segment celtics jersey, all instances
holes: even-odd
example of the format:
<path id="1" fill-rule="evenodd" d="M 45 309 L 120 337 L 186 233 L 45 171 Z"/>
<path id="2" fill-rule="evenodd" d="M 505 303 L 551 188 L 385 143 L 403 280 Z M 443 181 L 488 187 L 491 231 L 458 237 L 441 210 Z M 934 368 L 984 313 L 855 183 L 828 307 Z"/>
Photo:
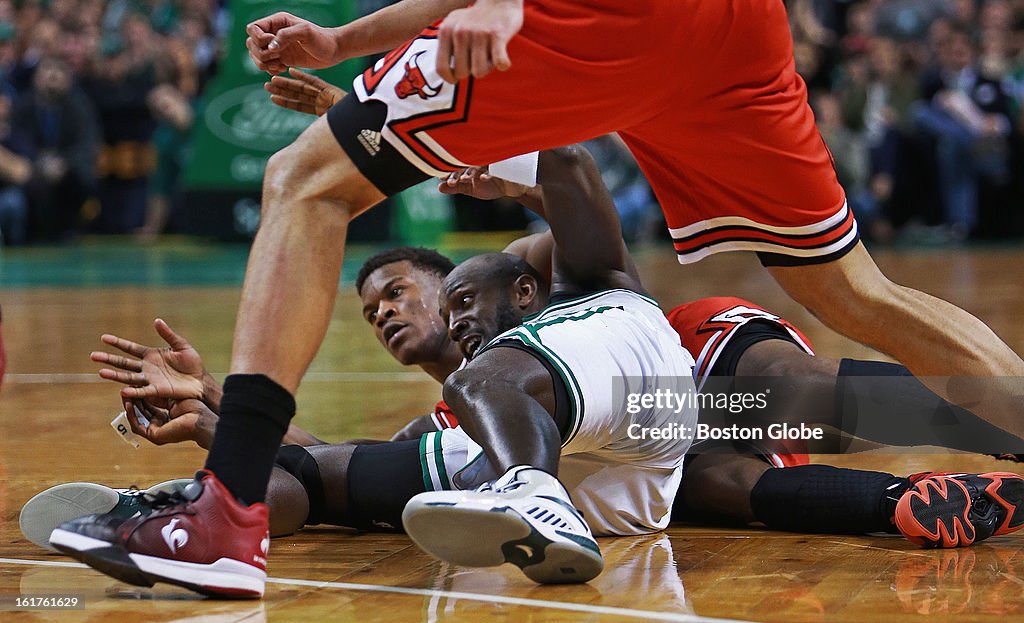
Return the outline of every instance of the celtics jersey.
<path id="1" fill-rule="evenodd" d="M 523 324 L 498 336 L 479 352 L 514 341 L 549 361 L 564 383 L 571 401 L 570 425 L 563 441 L 562 454 L 589 453 L 607 460 L 644 466 L 672 468 L 681 464 L 691 440 L 687 436 L 651 434 L 654 429 L 670 430 L 693 429 L 697 420 L 697 409 L 663 397 L 669 394 L 680 397 L 695 393 L 692 375 L 694 360 L 680 344 L 679 338 L 654 300 L 630 290 L 612 289 L 553 303 L 539 313 L 524 319 Z"/>

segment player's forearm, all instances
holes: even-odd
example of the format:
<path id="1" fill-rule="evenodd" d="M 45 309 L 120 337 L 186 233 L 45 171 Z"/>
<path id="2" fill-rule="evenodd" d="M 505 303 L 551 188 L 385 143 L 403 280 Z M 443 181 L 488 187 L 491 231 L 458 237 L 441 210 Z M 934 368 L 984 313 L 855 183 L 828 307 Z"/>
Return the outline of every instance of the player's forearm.
<path id="1" fill-rule="evenodd" d="M 345 60 L 389 51 L 416 36 L 424 27 L 444 17 L 453 10 L 469 6 L 469 0 L 405 0 L 379 10 L 371 14 L 334 29 L 334 34 L 338 41 L 338 49 L 343 57 L 334 60 L 340 62 Z"/>
<path id="2" fill-rule="evenodd" d="M 576 145 L 541 152 L 538 164 L 538 177 L 544 204 L 544 210 L 555 241 L 556 269 L 583 285 L 590 287 L 607 287 L 597 282 L 606 277 L 613 271 L 629 272 L 629 261 L 623 242 L 618 212 L 593 159 L 585 149 Z"/>

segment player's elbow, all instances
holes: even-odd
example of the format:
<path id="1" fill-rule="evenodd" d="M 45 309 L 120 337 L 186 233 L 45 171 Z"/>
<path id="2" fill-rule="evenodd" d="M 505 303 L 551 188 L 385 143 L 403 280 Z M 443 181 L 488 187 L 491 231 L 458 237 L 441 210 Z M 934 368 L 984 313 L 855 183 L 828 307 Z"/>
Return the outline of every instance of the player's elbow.
<path id="1" fill-rule="evenodd" d="M 510 389 L 514 389 L 506 380 L 489 378 L 477 372 L 472 374 L 466 370 L 461 370 L 453 373 L 446 380 L 443 387 L 443 399 L 461 419 L 463 415 L 475 412 L 478 407 L 498 398 Z"/>
<path id="2" fill-rule="evenodd" d="M 456 405 L 465 405 L 470 404 L 472 400 L 480 391 L 481 379 L 477 378 L 463 370 L 459 370 L 448 376 L 444 383 L 442 392 L 444 401 L 453 408 L 457 414 L 459 411 Z"/>

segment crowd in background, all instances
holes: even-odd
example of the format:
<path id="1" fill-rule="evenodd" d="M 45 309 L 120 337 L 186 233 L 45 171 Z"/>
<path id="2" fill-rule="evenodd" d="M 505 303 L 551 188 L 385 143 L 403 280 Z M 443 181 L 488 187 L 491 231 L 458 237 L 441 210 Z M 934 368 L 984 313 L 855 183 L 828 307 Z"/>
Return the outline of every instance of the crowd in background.
<path id="1" fill-rule="evenodd" d="M 216 67 L 226 14 L 219 0 L 0 0 L 0 230 L 6 244 L 61 241 L 83 232 L 154 234 L 163 229 L 177 190 L 196 98 Z"/>
<path id="2" fill-rule="evenodd" d="M 793 37 L 796 68 L 806 82 L 819 129 L 834 158 L 837 171 L 866 240 L 878 242 L 901 241 L 929 244 L 959 242 L 971 237 L 1024 237 L 1024 0 L 787 0 Z M 635 166 L 620 156 L 610 166 L 626 171 Z M 636 208 L 622 214 L 624 221 L 638 222 Z"/>
<path id="3" fill-rule="evenodd" d="M 789 0 L 797 69 L 806 80 L 820 131 L 834 155 L 838 173 L 865 236 L 886 242 L 901 233 L 907 238 L 941 242 L 963 240 L 970 236 L 1024 235 L 1024 0 Z"/>
<path id="4" fill-rule="evenodd" d="M 900 237 L 913 241 L 952 242 L 975 236 L 1024 236 L 1024 0 L 788 0 L 797 69 L 806 81 L 820 131 L 834 155 L 837 171 L 866 238 L 884 242 Z M 226 16 L 222 0 L 0 0 L 0 229 L 7 244 L 63 239 L 80 231 L 153 234 L 163 229 L 177 190 L 196 98 L 216 67 Z M 628 237 L 643 239 L 661 230 L 655 200 L 627 151 L 616 137 L 603 137 L 590 144 L 620 207 Z M 362 0 L 358 7 L 365 13 L 388 1 Z M 475 216 L 503 214 L 469 207 L 461 212 Z"/>

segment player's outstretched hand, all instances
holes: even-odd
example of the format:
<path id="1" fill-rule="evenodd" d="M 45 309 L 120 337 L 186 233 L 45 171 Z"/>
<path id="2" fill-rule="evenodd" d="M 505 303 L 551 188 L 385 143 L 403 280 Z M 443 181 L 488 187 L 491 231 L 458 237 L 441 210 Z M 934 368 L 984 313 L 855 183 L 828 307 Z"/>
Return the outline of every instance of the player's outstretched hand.
<path id="1" fill-rule="evenodd" d="M 523 22 L 522 0 L 478 0 L 475 4 L 467 8 L 452 11 L 441 24 L 438 37 L 437 72 L 443 80 L 453 83 L 471 76 L 479 78 L 486 76 L 494 69 L 505 71 L 511 67 L 511 61 L 508 55 L 507 46 L 512 37 L 521 29 Z"/>
<path id="2" fill-rule="evenodd" d="M 161 348 L 146 346 L 107 333 L 100 338 L 104 343 L 123 352 L 126 356 L 100 351 L 92 352 L 90 357 L 93 361 L 110 366 L 99 371 L 99 377 L 126 385 L 120 392 L 124 400 L 147 399 L 166 406 L 166 400 L 203 399 L 205 391 L 204 380 L 208 377 L 200 355 L 185 338 L 176 333 L 162 319 L 155 319 L 154 326 L 157 332 L 169 346 Z"/>
<path id="3" fill-rule="evenodd" d="M 207 406 L 198 400 L 190 399 L 172 402 L 169 409 L 159 408 L 144 400 L 125 401 L 125 408 L 132 431 L 156 445 L 194 441 L 202 448 L 209 449 L 211 445 L 218 418 Z M 138 418 L 134 407 L 138 407 L 150 422 L 145 426 Z"/>
<path id="4" fill-rule="evenodd" d="M 271 101 L 281 107 L 309 114 L 320 116 L 346 95 L 345 91 L 340 88 L 329 83 L 318 77 L 295 68 L 290 68 L 287 76 L 283 74 L 274 76 L 263 86 L 271 95 Z"/>
<path id="5" fill-rule="evenodd" d="M 507 181 L 490 175 L 486 167 L 471 167 L 460 171 L 453 172 L 439 183 L 438 189 L 441 193 L 450 195 L 462 194 L 485 200 L 491 200 L 505 197 L 512 198 L 520 197 L 529 190 L 527 186 Z"/>
<path id="6" fill-rule="evenodd" d="M 338 41 L 332 29 L 322 27 L 286 12 L 278 12 L 249 24 L 246 28 L 247 37 L 246 43 L 250 56 L 258 68 L 273 75 L 281 74 L 290 66 L 313 68 L 322 68 L 331 66 L 341 61 Z"/>

